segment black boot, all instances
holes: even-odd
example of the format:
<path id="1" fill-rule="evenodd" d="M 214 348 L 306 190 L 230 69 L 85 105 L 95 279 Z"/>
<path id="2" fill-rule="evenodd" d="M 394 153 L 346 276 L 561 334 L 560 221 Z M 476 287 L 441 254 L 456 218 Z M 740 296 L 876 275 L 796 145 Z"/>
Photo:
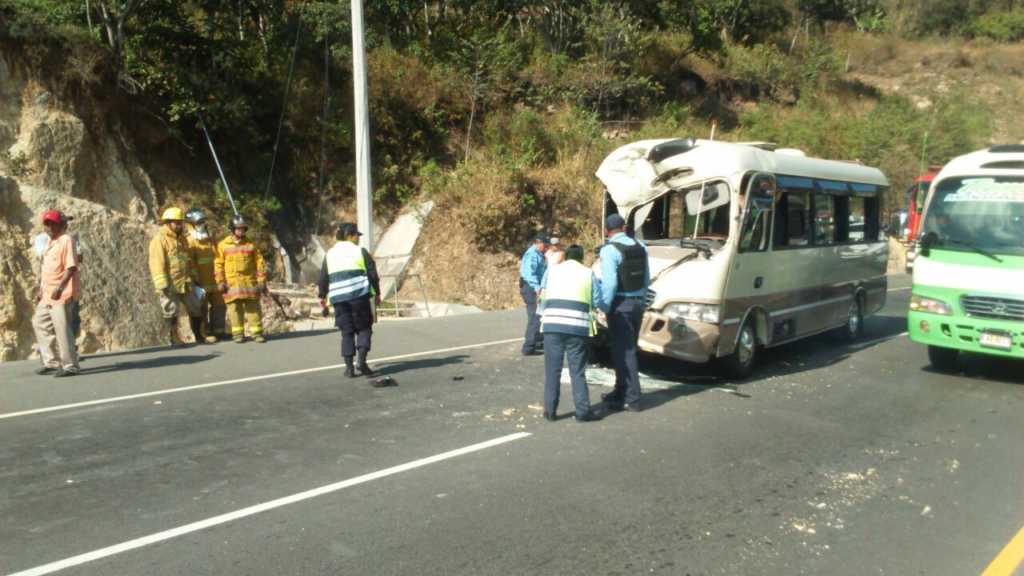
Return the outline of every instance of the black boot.
<path id="1" fill-rule="evenodd" d="M 361 375 L 371 377 L 375 374 L 373 370 L 368 366 L 366 356 L 367 358 L 367 351 L 364 349 L 358 349 L 358 365 Z"/>
<path id="2" fill-rule="evenodd" d="M 346 367 L 344 374 L 345 378 L 354 378 L 356 375 L 354 369 L 353 356 L 345 356 L 344 359 Z"/>

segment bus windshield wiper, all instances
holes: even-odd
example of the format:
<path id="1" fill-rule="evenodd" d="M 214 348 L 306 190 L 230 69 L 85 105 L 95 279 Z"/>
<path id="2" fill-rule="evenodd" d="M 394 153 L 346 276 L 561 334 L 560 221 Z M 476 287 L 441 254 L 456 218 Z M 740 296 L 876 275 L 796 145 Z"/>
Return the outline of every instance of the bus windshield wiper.
<path id="1" fill-rule="evenodd" d="M 693 248 L 699 252 L 707 259 L 711 258 L 713 252 L 710 247 L 695 240 L 690 238 L 683 238 L 678 241 L 679 246 L 685 248 Z"/>
<path id="2" fill-rule="evenodd" d="M 947 238 L 943 241 L 956 245 L 965 247 L 970 249 L 977 253 L 987 257 L 997 262 L 1002 263 L 1003 261 L 1000 257 L 972 243 L 956 239 Z"/>

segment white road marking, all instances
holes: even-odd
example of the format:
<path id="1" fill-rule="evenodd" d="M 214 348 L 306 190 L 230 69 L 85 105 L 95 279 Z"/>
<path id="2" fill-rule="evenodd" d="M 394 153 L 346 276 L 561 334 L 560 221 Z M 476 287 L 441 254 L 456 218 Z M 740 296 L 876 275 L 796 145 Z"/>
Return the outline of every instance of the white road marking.
<path id="1" fill-rule="evenodd" d="M 251 382 L 319 372 L 342 368 L 345 364 L 335 364 L 326 366 L 254 376 L 209 383 L 99 399 L 27 410 L 23 411 L 0 414 L 0 420 L 106 404 L 123 401 L 197 390 Z M 400 355 L 368 360 L 372 364 L 378 364 L 413 358 L 466 350 L 476 349 L 512 343 L 521 341 L 522 338 L 508 339 Z"/>
<path id="2" fill-rule="evenodd" d="M 271 510 L 328 494 L 361 484 L 464 455 L 484 450 L 531 436 L 528 432 L 519 432 L 374 472 L 277 499 L 142 537 L 11 574 L 7 576 L 41 576 L 175 538 Z"/>
<path id="3" fill-rule="evenodd" d="M 895 292 L 908 291 L 912 290 L 912 287 L 902 287 L 898 288 L 893 288 L 888 290 L 888 292 Z"/>

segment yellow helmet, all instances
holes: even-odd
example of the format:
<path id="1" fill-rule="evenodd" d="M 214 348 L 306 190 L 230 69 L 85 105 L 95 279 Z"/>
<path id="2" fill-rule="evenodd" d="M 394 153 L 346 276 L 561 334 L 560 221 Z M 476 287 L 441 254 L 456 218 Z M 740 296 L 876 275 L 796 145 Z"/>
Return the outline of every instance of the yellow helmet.
<path id="1" fill-rule="evenodd" d="M 166 209 L 161 217 L 161 221 L 184 221 L 184 213 L 180 208 L 176 207 L 171 207 Z"/>

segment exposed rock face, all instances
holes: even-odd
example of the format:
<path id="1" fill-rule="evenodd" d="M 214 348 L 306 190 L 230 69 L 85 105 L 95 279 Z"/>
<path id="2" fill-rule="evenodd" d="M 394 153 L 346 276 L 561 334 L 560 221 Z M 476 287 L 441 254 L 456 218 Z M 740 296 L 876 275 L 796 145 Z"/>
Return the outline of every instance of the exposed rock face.
<path id="1" fill-rule="evenodd" d="M 82 285 L 82 333 L 79 339 L 80 351 L 112 350 L 157 344 L 160 340 L 161 321 L 156 295 L 151 283 L 146 262 L 148 240 L 156 230 L 152 220 L 157 206 L 156 193 L 115 118 L 104 118 L 97 124 L 88 122 L 69 105 L 0 59 L 0 362 L 28 357 L 36 344 L 31 326 L 37 280 L 38 258 L 31 247 L 33 237 L 43 231 L 38 216 L 46 209 L 59 209 L 74 217 L 70 228 L 83 246 Z"/>

